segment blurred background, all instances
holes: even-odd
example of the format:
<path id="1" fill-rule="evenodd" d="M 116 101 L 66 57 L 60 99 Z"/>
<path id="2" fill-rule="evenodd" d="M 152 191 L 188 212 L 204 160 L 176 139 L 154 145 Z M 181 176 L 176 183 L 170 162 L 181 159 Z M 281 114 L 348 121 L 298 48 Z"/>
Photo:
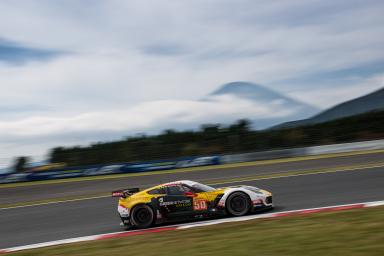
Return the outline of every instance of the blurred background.
<path id="1" fill-rule="evenodd" d="M 166 3 L 158 1 L 15 1 L 5 0 L 0 2 L 0 173 L 45 171 L 55 169 L 62 171 L 72 167 L 148 162 L 166 166 L 168 162 L 191 161 L 205 157 L 217 163 L 223 155 L 382 139 L 384 135 L 384 36 L 383 1 L 297 1 L 170 1 Z"/>

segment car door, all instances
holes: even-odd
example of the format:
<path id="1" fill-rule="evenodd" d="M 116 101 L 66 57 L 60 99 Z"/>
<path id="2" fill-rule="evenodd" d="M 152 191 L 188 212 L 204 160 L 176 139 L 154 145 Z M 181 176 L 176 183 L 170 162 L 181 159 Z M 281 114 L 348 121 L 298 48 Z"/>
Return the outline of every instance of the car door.
<path id="1" fill-rule="evenodd" d="M 195 215 L 203 214 L 209 211 L 209 202 L 207 196 L 205 192 L 196 191 L 194 188 L 184 184 L 183 186 L 182 184 L 184 191 L 188 194 L 193 198 L 193 211 Z"/>
<path id="2" fill-rule="evenodd" d="M 158 198 L 159 206 L 161 213 L 168 218 L 179 218 L 185 217 L 189 215 L 193 215 L 193 196 L 188 195 L 181 184 L 173 184 L 165 186 L 166 195 Z"/>

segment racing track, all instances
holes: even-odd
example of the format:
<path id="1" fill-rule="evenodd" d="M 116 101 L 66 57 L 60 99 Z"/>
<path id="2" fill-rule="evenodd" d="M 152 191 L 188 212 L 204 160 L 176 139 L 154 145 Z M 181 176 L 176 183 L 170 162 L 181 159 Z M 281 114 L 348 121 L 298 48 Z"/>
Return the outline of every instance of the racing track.
<path id="1" fill-rule="evenodd" d="M 9 209 L 0 209 L 0 248 L 4 248 L 28 244 L 102 233 L 114 232 L 123 230 L 119 227 L 119 219 L 116 212 L 116 200 L 111 198 L 100 198 L 86 200 Z M 240 184 L 248 184 L 264 188 L 274 193 L 275 211 L 290 210 L 306 208 L 380 200 L 384 200 L 384 166 L 374 168 L 365 168 L 349 171 L 293 176 L 270 179 L 223 183 L 215 186 L 226 186 Z M 320 168 L 332 166 L 344 166 L 352 163 L 377 162 L 384 159 L 384 153 L 368 155 L 332 158 L 319 160 L 304 161 L 293 163 L 273 164 L 264 166 L 230 169 L 226 172 L 209 171 L 199 172 L 199 180 L 205 175 L 210 175 L 214 173 L 223 179 L 243 176 L 258 173 L 263 171 L 270 172 L 280 172 L 291 168 Z M 67 186 L 74 190 L 88 189 L 82 182 L 62 184 L 36 186 L 29 186 L 18 188 L 0 188 L 0 199 L 5 200 L 15 192 L 15 194 L 30 192 L 33 197 L 43 197 L 50 192 L 50 188 L 60 189 L 64 191 Z M 134 182 L 140 183 L 140 177 L 143 184 L 147 184 L 150 177 L 159 177 L 151 176 L 135 177 Z M 198 175 L 195 173 L 178 173 L 179 178 L 188 177 L 192 174 Z M 104 187 L 104 183 L 100 181 L 92 181 L 100 187 Z M 166 175 L 163 179 L 173 179 L 172 175 Z M 113 180 L 119 185 L 120 180 Z M 111 180 L 105 181 L 110 185 Z M 237 176 L 233 175 L 237 172 Z"/>

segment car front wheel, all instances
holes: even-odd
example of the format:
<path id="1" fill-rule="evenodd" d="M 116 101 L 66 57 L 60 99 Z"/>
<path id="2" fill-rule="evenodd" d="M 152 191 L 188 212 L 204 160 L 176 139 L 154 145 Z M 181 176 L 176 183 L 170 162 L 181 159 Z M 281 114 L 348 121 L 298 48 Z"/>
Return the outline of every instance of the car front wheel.
<path id="1" fill-rule="evenodd" d="M 250 199 L 249 196 L 242 192 L 234 192 L 228 196 L 226 203 L 226 208 L 228 213 L 233 216 L 242 216 L 246 214 L 250 211 L 251 205 Z"/>

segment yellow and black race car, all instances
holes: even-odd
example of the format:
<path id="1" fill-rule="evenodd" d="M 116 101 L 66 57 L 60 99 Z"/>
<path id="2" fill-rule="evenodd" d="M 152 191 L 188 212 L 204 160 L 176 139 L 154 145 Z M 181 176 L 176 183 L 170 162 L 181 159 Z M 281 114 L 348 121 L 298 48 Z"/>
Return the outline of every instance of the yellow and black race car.
<path id="1" fill-rule="evenodd" d="M 171 221 L 181 221 L 212 217 L 220 215 L 240 216 L 245 215 L 254 210 L 273 208 L 271 192 L 251 186 L 242 185 L 216 189 L 212 187 L 192 181 L 186 180 L 163 184 L 141 191 L 137 188 L 125 189 L 112 192 L 112 197 L 119 197 L 118 210 L 123 225 L 127 227 L 146 228 L 156 224 Z"/>

